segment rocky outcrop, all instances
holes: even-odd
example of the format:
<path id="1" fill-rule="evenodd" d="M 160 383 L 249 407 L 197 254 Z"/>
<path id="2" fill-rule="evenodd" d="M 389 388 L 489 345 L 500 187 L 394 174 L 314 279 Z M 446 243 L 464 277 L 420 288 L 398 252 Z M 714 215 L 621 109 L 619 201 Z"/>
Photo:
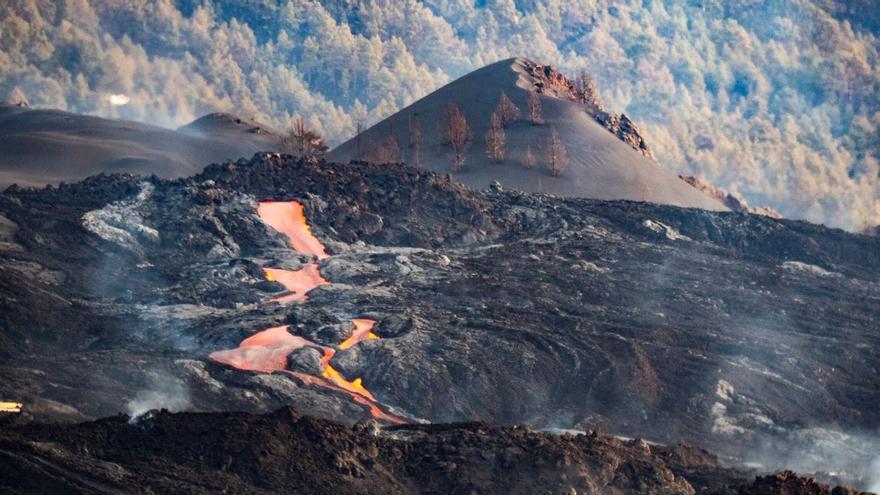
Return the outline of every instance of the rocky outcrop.
<path id="1" fill-rule="evenodd" d="M 595 116 L 596 120 L 620 139 L 644 155 L 653 158 L 653 154 L 649 148 L 636 124 L 624 114 L 618 115 L 600 110 Z"/>
<path id="2" fill-rule="evenodd" d="M 705 194 L 717 200 L 735 212 L 749 213 L 766 216 L 772 218 L 782 218 L 781 213 L 767 206 L 759 207 L 750 207 L 745 199 L 740 195 L 715 186 L 696 176 L 681 176 L 680 174 L 679 178 Z"/>
<path id="3" fill-rule="evenodd" d="M 549 65 L 542 65 L 529 61 L 525 61 L 524 67 L 528 75 L 532 78 L 535 91 L 542 94 L 562 99 L 567 99 L 573 101 L 580 102 L 581 100 L 573 82 L 554 67 Z"/>
<path id="4" fill-rule="evenodd" d="M 524 427 L 493 428 L 485 424 L 413 425 L 384 428 L 369 420 L 350 427 L 306 416 L 289 407 L 262 415 L 238 413 L 206 414 L 173 414 L 155 411 L 132 423 L 122 416 L 78 425 L 32 425 L 0 429 L 0 492 L 173 493 L 268 493 L 291 492 L 307 494 L 359 493 L 366 494 L 447 493 L 514 494 L 554 493 L 703 494 L 769 494 L 832 495 L 827 485 L 786 472 L 749 481 L 749 474 L 720 467 L 714 456 L 688 446 L 662 447 L 639 440 L 623 440 L 593 431 L 556 434 L 537 432 Z M 839 487 L 833 494 L 855 493 Z"/>
<path id="5" fill-rule="evenodd" d="M 637 151 L 648 157 L 653 158 L 653 154 L 646 142 L 641 132 L 633 121 L 624 114 L 617 115 L 606 110 L 596 95 L 578 89 L 574 82 L 555 68 L 548 65 L 542 65 L 529 61 L 524 61 L 524 67 L 527 74 L 532 78 L 535 91 L 542 94 L 572 101 L 583 105 L 585 111 L 610 132 Z"/>

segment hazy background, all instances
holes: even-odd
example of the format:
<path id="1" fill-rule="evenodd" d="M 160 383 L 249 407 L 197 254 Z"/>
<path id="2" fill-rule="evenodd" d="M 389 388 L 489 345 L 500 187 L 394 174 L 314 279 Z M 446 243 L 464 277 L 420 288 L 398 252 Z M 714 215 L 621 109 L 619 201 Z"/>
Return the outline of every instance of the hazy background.
<path id="1" fill-rule="evenodd" d="M 875 0 L 728 1 L 470 0 L 364 0 L 360 1 L 258 0 L 5 0 L 0 3 L 0 97 L 26 98 L 31 105 L 128 118 L 176 127 L 210 111 L 233 111 L 282 128 L 294 112 L 304 116 L 336 145 L 353 134 L 356 119 L 371 123 L 474 68 L 511 56 L 525 56 L 572 71 L 585 66 L 594 74 L 607 107 L 629 114 L 642 127 L 660 162 L 677 173 L 694 174 L 744 195 L 751 204 L 768 204 L 788 216 L 853 229 L 880 223 L 880 69 L 878 65 L 880 11 Z"/>

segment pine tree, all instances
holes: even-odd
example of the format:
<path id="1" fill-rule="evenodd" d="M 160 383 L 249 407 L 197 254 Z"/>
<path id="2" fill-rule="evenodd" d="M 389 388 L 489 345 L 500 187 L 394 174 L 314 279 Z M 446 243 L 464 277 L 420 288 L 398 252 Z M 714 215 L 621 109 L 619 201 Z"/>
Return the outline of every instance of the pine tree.
<path id="1" fill-rule="evenodd" d="M 574 84 L 578 99 L 583 103 L 593 108 L 594 111 L 602 109 L 602 104 L 599 96 L 597 87 L 593 79 L 586 70 L 581 69 L 575 79 Z"/>
<path id="2" fill-rule="evenodd" d="M 548 140 L 548 147 L 547 165 L 551 175 L 557 177 L 561 175 L 567 166 L 567 156 L 566 149 L 556 129 L 552 127 L 550 136 Z"/>
<path id="3" fill-rule="evenodd" d="M 355 136 L 356 148 L 356 156 L 358 160 L 363 159 L 365 155 L 365 151 L 363 147 L 363 137 L 364 125 L 365 125 L 363 120 L 358 119 L 356 123 L 356 132 Z"/>
<path id="4" fill-rule="evenodd" d="M 499 101 L 494 113 L 498 115 L 500 119 L 502 127 L 506 127 L 511 123 L 520 118 L 521 113 L 519 109 L 509 98 L 503 90 L 502 92 Z"/>
<path id="5" fill-rule="evenodd" d="M 525 158 L 525 167 L 528 169 L 533 169 L 536 165 L 536 160 L 535 156 L 532 151 L 531 145 L 528 145 L 527 148 Z"/>
<path id="6" fill-rule="evenodd" d="M 471 132 L 465 116 L 455 102 L 450 101 L 447 107 L 447 111 L 443 131 L 444 143 L 450 145 L 453 151 L 452 170 L 457 171 L 462 169 L 464 165 L 466 155 L 471 143 Z"/>
<path id="7" fill-rule="evenodd" d="M 410 114 L 409 119 L 409 147 L 411 150 L 411 164 L 417 166 L 421 166 L 422 162 L 422 142 L 423 138 L 421 128 L 415 114 Z"/>
<path id="8" fill-rule="evenodd" d="M 486 146 L 486 150 L 488 158 L 495 163 L 499 163 L 504 161 L 506 149 L 506 135 L 502 123 L 502 119 L 497 111 L 492 113 L 490 120 L 490 126 L 485 135 Z"/>
<path id="9" fill-rule="evenodd" d="M 530 91 L 528 98 L 529 120 L 532 125 L 542 125 L 544 122 L 542 118 L 542 106 L 540 97 L 536 91 Z"/>

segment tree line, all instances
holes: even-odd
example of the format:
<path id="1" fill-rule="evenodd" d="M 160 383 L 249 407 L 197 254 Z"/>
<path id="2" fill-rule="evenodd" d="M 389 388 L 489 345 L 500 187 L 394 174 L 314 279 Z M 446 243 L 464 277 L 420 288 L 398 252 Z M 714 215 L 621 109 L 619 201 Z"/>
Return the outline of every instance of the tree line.
<path id="1" fill-rule="evenodd" d="M 486 155 L 490 163 L 503 163 L 509 159 L 507 130 L 522 119 L 522 113 L 505 92 L 501 91 L 497 105 L 489 117 L 488 128 L 483 137 Z M 465 114 L 457 103 L 450 99 L 440 122 L 440 143 L 450 149 L 450 169 L 456 172 L 462 170 L 473 142 L 472 130 Z M 537 167 L 540 162 L 550 175 L 557 177 L 563 174 L 568 164 L 567 149 L 557 129 L 551 126 L 543 145 L 534 150 L 530 142 L 520 160 L 524 167 L 530 169 Z M 282 146 L 285 151 L 308 159 L 322 158 L 328 150 L 320 134 L 309 127 L 300 116 L 293 119 L 290 129 L 282 138 Z M 377 163 L 389 163 L 401 160 L 401 150 L 393 130 L 393 122 L 389 121 L 389 133 L 381 142 L 371 141 L 363 143 L 363 123 L 358 121 L 355 139 L 356 157 Z M 423 163 L 423 135 L 418 113 L 410 113 L 407 124 L 409 164 L 420 167 Z M 576 95 L 581 103 L 601 109 L 601 105 L 595 85 L 587 73 L 582 71 L 573 82 Z M 526 119 L 530 126 L 544 126 L 541 94 L 531 89 L 527 96 L 527 106 Z"/>

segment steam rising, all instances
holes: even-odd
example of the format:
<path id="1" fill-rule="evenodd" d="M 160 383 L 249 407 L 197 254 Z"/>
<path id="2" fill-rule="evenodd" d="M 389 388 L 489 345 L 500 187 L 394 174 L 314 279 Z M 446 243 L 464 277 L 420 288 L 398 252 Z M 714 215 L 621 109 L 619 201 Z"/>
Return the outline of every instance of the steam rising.
<path id="1" fill-rule="evenodd" d="M 844 483 L 856 485 L 860 488 L 880 493 L 880 436 L 868 434 L 859 434 L 836 431 L 822 428 L 812 428 L 791 432 L 785 439 L 767 438 L 762 446 L 747 457 L 748 464 L 756 466 L 763 470 L 772 471 L 787 469 L 806 474 L 818 474 L 820 478 L 827 477 L 835 477 Z"/>
<path id="2" fill-rule="evenodd" d="M 880 455 L 873 461 L 870 467 L 869 475 L 870 477 L 868 481 L 867 489 L 872 492 L 880 493 Z"/>
<path id="3" fill-rule="evenodd" d="M 176 379 L 165 376 L 158 376 L 153 378 L 151 385 L 137 393 L 135 397 L 126 404 L 127 413 L 134 421 L 150 410 L 166 409 L 172 412 L 184 411 L 191 406 L 189 392 L 182 382 Z"/>

